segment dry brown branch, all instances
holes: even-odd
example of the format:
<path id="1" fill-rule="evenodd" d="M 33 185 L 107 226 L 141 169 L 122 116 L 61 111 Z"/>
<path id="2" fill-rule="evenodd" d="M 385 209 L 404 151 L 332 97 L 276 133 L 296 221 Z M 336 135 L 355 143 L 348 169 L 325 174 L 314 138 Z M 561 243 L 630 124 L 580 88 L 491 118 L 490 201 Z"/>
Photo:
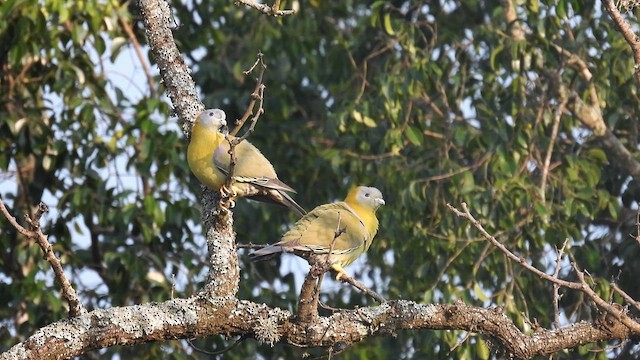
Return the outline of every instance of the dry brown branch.
<path id="1" fill-rule="evenodd" d="M 318 280 L 323 276 L 326 271 L 325 264 L 319 261 L 312 264 L 310 269 L 304 280 L 299 296 L 297 320 L 302 323 L 315 323 L 318 317 L 316 292 Z"/>
<path id="2" fill-rule="evenodd" d="M 69 305 L 69 317 L 76 317 L 86 312 L 83 306 L 79 300 L 75 290 L 66 276 L 62 267 L 62 264 L 53 251 L 52 245 L 49 242 L 47 236 L 42 231 L 39 222 L 43 214 L 48 212 L 48 208 L 44 203 L 40 203 L 33 219 L 26 214 L 24 218 L 31 228 L 30 231 L 21 226 L 13 216 L 9 212 L 3 201 L 0 197 L 0 210 L 14 228 L 21 234 L 30 239 L 35 240 L 42 250 L 44 254 L 44 258 L 50 265 L 54 272 L 56 280 L 60 286 L 62 296 Z"/>
<path id="3" fill-rule="evenodd" d="M 624 291 L 621 289 L 619 287 L 616 283 L 611 283 L 611 287 L 614 291 L 615 292 L 622 296 L 625 301 L 632 305 L 638 310 L 640 310 L 640 302 L 634 299 Z"/>
<path id="4" fill-rule="evenodd" d="M 415 180 L 416 183 L 427 182 L 425 183 L 431 182 L 435 182 L 447 179 L 459 174 L 463 173 L 467 171 L 473 171 L 484 164 L 484 163 L 494 155 L 491 153 L 487 153 L 480 159 L 471 165 L 465 166 L 455 170 L 453 170 L 445 174 L 435 175 L 430 177 L 418 179 Z"/>
<path id="5" fill-rule="evenodd" d="M 640 246 L 640 209 L 638 209 L 636 216 L 636 227 L 637 233 L 635 237 L 636 243 L 637 241 Z"/>
<path id="6" fill-rule="evenodd" d="M 386 302 L 385 298 L 370 289 L 362 283 L 356 280 L 353 277 L 349 276 L 347 277 L 342 277 L 340 280 L 344 282 L 348 283 L 361 291 L 366 295 L 372 298 L 378 302 L 380 303 L 384 303 Z"/>
<path id="7" fill-rule="evenodd" d="M 329 250 L 326 255 L 324 260 L 325 262 L 325 267 L 328 268 L 331 266 L 331 262 L 330 257 L 332 254 L 337 240 L 340 235 L 346 231 L 346 228 L 341 229 L 341 213 L 342 212 L 338 211 L 337 220 L 336 230 L 334 231 L 334 235 L 330 245 Z M 319 302 L 319 297 L 320 291 L 324 277 L 326 274 L 326 270 L 323 275 L 319 277 L 315 287 L 314 296 L 313 302 L 316 307 Z"/>
<path id="8" fill-rule="evenodd" d="M 237 246 L 238 249 L 261 249 L 265 247 L 270 246 L 269 244 L 263 244 L 245 243 L 241 243 L 237 244 Z"/>
<path id="9" fill-rule="evenodd" d="M 149 66 L 147 62 L 146 57 L 143 53 L 140 44 L 137 39 L 128 20 L 118 14 L 118 18 L 129 39 L 133 45 L 137 56 L 143 68 L 146 77 L 150 92 L 149 96 L 153 98 L 156 97 L 156 86 Z"/>
<path id="10" fill-rule="evenodd" d="M 229 202 L 233 205 L 233 198 L 237 195 L 231 191 L 234 180 L 235 167 L 237 163 L 237 158 L 235 152 L 235 147 L 250 136 L 254 131 L 256 124 L 260 117 L 264 112 L 263 106 L 265 85 L 263 83 L 264 74 L 266 66 L 263 60 L 263 54 L 259 52 L 256 61 L 250 69 L 243 73 L 248 74 L 255 69 L 258 64 L 260 64 L 260 72 L 256 82 L 256 86 L 254 91 L 251 95 L 251 100 L 248 105 L 243 117 L 235 122 L 236 126 L 227 139 L 229 146 L 230 163 L 225 186 L 221 190 L 223 203 Z M 249 118 L 251 116 L 250 125 L 243 135 L 239 137 L 234 137 Z M 253 113 L 257 103 L 258 110 Z M 230 192 L 232 198 L 228 198 Z M 248 194 L 240 194 L 245 197 Z M 227 188 L 227 192 L 222 190 Z"/>
<path id="11" fill-rule="evenodd" d="M 252 0 L 235 0 L 235 5 L 242 4 L 248 6 L 257 10 L 266 15 L 277 17 L 281 16 L 285 16 L 292 15 L 296 13 L 296 9 L 284 10 L 279 10 L 280 0 L 275 0 L 274 5 L 271 7 L 265 4 L 261 4 L 256 2 Z"/>
<path id="12" fill-rule="evenodd" d="M 458 216 L 466 219 L 491 243 L 506 255 L 508 258 L 517 262 L 524 268 L 543 279 L 561 286 L 582 292 L 586 295 L 600 308 L 606 311 L 623 324 L 630 330 L 635 333 L 640 333 L 640 324 L 628 316 L 626 312 L 622 311 L 614 306 L 619 304 L 611 304 L 599 297 L 586 282 L 584 278 L 584 273 L 578 269 L 577 264 L 572 263 L 578 276 L 579 282 L 573 282 L 560 279 L 545 273 L 528 263 L 526 259 L 518 256 L 513 253 L 486 231 L 480 222 L 474 218 L 468 209 L 467 204 L 463 202 L 461 205 L 463 210 L 461 211 L 447 203 L 447 207 Z"/>
<path id="13" fill-rule="evenodd" d="M 260 64 L 260 71 L 256 80 L 256 86 L 251 96 L 251 100 L 247 106 L 247 108 L 241 119 L 235 121 L 235 126 L 229 135 L 236 136 L 245 123 L 254 113 L 255 106 L 257 101 L 260 101 L 258 108 L 258 110 L 252 120 L 251 125 L 249 130 L 252 131 L 258 118 L 264 111 L 262 104 L 264 88 L 263 78 L 267 67 L 264 61 L 264 53 L 258 52 L 256 62 L 247 70 L 243 72 L 245 75 L 249 75 Z"/>

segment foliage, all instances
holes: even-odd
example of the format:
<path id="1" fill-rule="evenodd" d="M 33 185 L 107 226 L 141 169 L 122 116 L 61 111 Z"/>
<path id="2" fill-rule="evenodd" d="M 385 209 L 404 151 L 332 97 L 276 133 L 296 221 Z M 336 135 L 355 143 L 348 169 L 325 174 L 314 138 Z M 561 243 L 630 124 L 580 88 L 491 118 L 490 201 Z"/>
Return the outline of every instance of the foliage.
<path id="1" fill-rule="evenodd" d="M 227 2 L 174 2 L 177 43 L 191 66 L 205 106 L 224 108 L 229 118 L 240 118 L 254 83 L 242 74 L 261 49 L 267 62 L 265 111 L 251 139 L 271 160 L 282 179 L 300 191 L 295 199 L 308 208 L 343 197 L 349 185 L 368 184 L 380 187 L 388 204 L 379 211 L 381 230 L 366 259 L 356 263 L 358 278 L 373 280 L 373 288 L 387 297 L 432 302 L 462 301 L 482 306 L 502 306 L 524 329 L 533 318 L 543 327 L 553 326 L 552 286 L 536 278 L 487 245 L 468 224 L 454 217 L 444 205 L 464 202 L 500 241 L 541 269 L 553 272 L 556 248 L 568 241 L 571 254 L 596 280 L 613 278 L 637 300 L 640 296 L 636 283 L 638 246 L 633 240 L 638 183 L 601 142 L 570 111 L 561 114 L 557 136 L 551 137 L 561 98 L 561 84 L 586 99 L 589 84 L 595 85 L 606 124 L 637 159 L 637 87 L 627 45 L 595 1 L 515 1 L 518 21 L 525 31 L 524 39 L 515 38 L 500 1 L 285 1 L 283 7 L 299 6 L 299 14 L 277 20 Z M 135 10 L 116 2 L 77 2 L 75 7 L 56 0 L 45 0 L 43 7 L 12 0 L 0 6 L 0 61 L 2 65 L 0 121 L 1 169 L 16 171 L 17 191 L 2 191 L 13 203 L 12 213 L 21 215 L 42 199 L 56 204 L 47 230 L 69 269 L 74 269 L 85 304 L 98 307 L 169 299 L 171 273 L 184 275 L 177 297 L 198 290 L 204 259 L 196 206 L 199 188 L 185 167 L 183 138 L 167 117 L 168 103 L 149 90 L 135 97 L 106 72 L 103 63 L 117 59 L 126 35 L 122 27 L 135 16 Z M 1 231 L 0 282 L 0 317 L 7 326 L 0 334 L 1 350 L 45 324 L 64 316 L 65 311 L 38 250 L 23 241 L 3 222 Z M 483 353 L 484 340 L 473 336 L 451 351 L 464 335 L 445 331 L 400 333 L 397 338 L 376 338 L 342 352 L 343 358 L 456 358 Z M 266 263 L 250 263 L 241 250 L 242 276 L 240 297 L 288 308 L 295 307 L 298 290 L 286 258 Z M 238 242 L 274 243 L 293 218 L 286 210 L 240 201 L 235 213 Z M 132 357 L 185 357 L 185 343 L 179 342 L 110 350 Z M 343 285 L 326 286 L 323 301 L 335 307 L 357 307 L 372 302 Z M 571 321 L 591 319 L 591 308 L 580 295 L 567 291 L 560 304 L 563 317 Z M 281 346 L 270 348 L 247 340 L 224 357 L 245 358 L 257 351 L 269 359 L 284 353 L 300 356 L 301 351 Z M 588 64 L 593 77 L 589 83 L 555 46 L 568 50 Z M 602 358 L 606 353 L 586 352 L 585 348 L 558 357 Z M 200 348 L 219 348 L 229 343 L 221 339 L 198 340 Z M 99 286 L 81 286 L 87 272 L 97 273 Z M 165 276 L 159 281 L 150 280 L 157 271 Z M 616 353 L 633 353 L 633 349 L 622 347 Z M 545 158 L 551 149 L 550 162 L 545 171 Z M 567 265 L 560 274 L 571 274 Z"/>

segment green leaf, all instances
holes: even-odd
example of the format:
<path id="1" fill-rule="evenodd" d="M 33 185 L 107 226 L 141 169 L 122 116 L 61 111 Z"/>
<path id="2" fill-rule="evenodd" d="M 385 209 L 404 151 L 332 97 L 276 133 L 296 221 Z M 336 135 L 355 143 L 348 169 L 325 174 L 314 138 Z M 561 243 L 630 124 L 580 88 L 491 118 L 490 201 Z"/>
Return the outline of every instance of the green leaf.
<path id="1" fill-rule="evenodd" d="M 417 146 L 421 146 L 423 144 L 424 138 L 422 133 L 418 128 L 410 126 L 409 125 L 406 129 L 406 133 L 407 137 L 411 143 Z"/>

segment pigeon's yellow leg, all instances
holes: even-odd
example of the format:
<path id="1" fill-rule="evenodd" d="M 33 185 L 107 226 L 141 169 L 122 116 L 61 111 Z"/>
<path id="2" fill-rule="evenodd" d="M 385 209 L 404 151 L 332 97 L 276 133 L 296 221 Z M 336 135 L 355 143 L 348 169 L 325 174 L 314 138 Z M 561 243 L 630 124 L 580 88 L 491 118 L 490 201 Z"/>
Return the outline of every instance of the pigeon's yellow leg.
<path id="1" fill-rule="evenodd" d="M 336 279 L 336 281 L 340 281 L 343 278 L 347 278 L 349 277 L 348 273 L 344 270 L 342 266 L 336 263 L 335 263 L 331 265 L 331 267 L 332 269 L 337 272 Z"/>

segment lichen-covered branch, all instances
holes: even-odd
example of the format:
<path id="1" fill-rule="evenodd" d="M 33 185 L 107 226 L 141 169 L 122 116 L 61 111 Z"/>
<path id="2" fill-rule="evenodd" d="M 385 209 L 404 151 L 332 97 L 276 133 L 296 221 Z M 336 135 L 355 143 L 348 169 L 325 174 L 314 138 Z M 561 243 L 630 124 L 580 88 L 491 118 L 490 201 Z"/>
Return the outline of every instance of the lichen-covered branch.
<path id="1" fill-rule="evenodd" d="M 153 57 L 159 68 L 163 83 L 166 88 L 167 95 L 171 99 L 175 113 L 182 121 L 185 135 L 190 136 L 191 128 L 196 117 L 205 108 L 198 98 L 194 81 L 190 75 L 190 71 L 185 62 L 175 43 L 170 25 L 174 21 L 168 2 L 161 0 L 140 0 L 139 2 L 148 41 Z"/>
<path id="2" fill-rule="evenodd" d="M 190 71 L 186 65 L 175 43 L 170 25 L 172 21 L 172 15 L 168 2 L 161 0 L 140 0 L 140 6 L 150 47 L 155 61 L 158 65 L 168 95 L 172 102 L 176 115 L 183 120 L 183 128 L 185 136 L 189 137 L 195 117 L 205 109 L 197 96 L 194 82 L 190 75 Z M 207 284 L 203 292 L 212 297 L 234 297 L 237 292 L 239 279 L 239 269 L 235 243 L 235 234 L 233 230 L 233 219 L 230 212 L 219 209 L 219 194 L 204 190 L 202 199 L 203 221 L 206 231 L 210 266 Z"/>
<path id="3" fill-rule="evenodd" d="M 70 358 L 92 350 L 118 345 L 132 345 L 155 341 L 161 341 L 218 335 L 241 335 L 254 338 L 267 346 L 277 343 L 283 343 L 307 347 L 330 347 L 339 343 L 349 345 L 359 342 L 371 336 L 392 335 L 400 330 L 418 329 L 463 330 L 490 336 L 496 349 L 513 357 L 526 359 L 536 356 L 546 355 L 586 343 L 627 339 L 628 331 L 625 326 L 604 317 L 593 323 L 582 322 L 568 327 L 554 330 L 539 329 L 526 335 L 498 308 L 481 308 L 459 303 L 448 305 L 419 304 L 409 301 L 390 301 L 379 306 L 339 311 L 328 317 L 320 317 L 312 323 L 294 321 L 293 315 L 287 311 L 248 301 L 212 301 L 208 298 L 195 296 L 187 299 L 176 299 L 159 303 L 95 310 L 75 318 L 61 320 L 41 329 L 24 341 L 0 355 L 0 360 L 20 358 L 25 359 L 51 359 Z"/>

